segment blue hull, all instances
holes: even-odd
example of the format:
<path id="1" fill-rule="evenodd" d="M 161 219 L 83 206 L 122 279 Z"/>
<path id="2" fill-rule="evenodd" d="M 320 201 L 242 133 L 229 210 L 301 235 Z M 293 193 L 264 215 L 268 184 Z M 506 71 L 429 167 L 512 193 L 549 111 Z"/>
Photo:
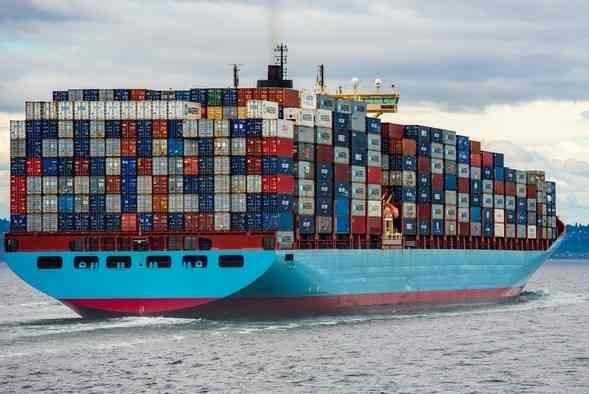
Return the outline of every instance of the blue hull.
<path id="1" fill-rule="evenodd" d="M 19 277 L 33 287 L 66 304 L 84 316 L 109 315 L 181 315 L 194 316 L 227 314 L 314 313 L 340 312 L 361 307 L 489 301 L 497 301 L 516 297 L 531 276 L 556 249 L 558 242 L 547 251 L 463 250 L 295 250 L 283 251 L 237 250 L 182 252 L 165 252 L 172 260 L 171 268 L 148 268 L 145 263 L 147 256 L 163 254 L 150 252 L 76 253 L 7 253 L 6 258 L 9 266 Z M 221 268 L 217 262 L 221 255 L 243 255 L 245 264 L 240 268 Z M 62 256 L 63 264 L 60 269 L 37 269 L 37 257 Z M 106 268 L 106 257 L 115 256 L 131 256 L 131 268 Z M 74 268 L 74 256 L 98 256 L 98 266 L 92 269 Z M 207 256 L 208 266 L 201 268 L 183 264 L 183 255 Z"/>

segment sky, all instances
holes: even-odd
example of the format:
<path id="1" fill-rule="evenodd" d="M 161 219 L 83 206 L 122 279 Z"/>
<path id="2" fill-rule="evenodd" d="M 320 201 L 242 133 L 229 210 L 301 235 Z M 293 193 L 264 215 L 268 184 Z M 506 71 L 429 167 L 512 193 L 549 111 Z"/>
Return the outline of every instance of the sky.
<path id="1" fill-rule="evenodd" d="M 297 88 L 312 88 L 318 63 L 326 65 L 328 88 L 349 87 L 352 77 L 360 78 L 360 89 L 372 90 L 374 78 L 381 78 L 385 87 L 395 84 L 402 94 L 398 114 L 388 115 L 385 120 L 409 124 L 421 124 L 450 129 L 483 141 L 483 149 L 502 151 L 506 154 L 506 165 L 520 169 L 545 169 L 548 179 L 557 181 L 558 214 L 568 223 L 589 222 L 589 52 L 585 46 L 589 39 L 589 1 L 570 0 L 565 4 L 548 0 L 443 1 L 301 0 L 296 1 L 228 0 L 202 1 L 100 0 L 1 0 L 0 11 L 0 139 L 0 217 L 8 214 L 9 148 L 8 119 L 23 119 L 24 101 L 50 100 L 52 90 L 75 88 L 150 88 L 155 89 L 230 86 L 232 63 L 242 63 L 241 86 L 249 86 L 265 75 L 265 66 L 270 60 L 272 43 L 283 39 L 289 46 L 288 71 Z"/>

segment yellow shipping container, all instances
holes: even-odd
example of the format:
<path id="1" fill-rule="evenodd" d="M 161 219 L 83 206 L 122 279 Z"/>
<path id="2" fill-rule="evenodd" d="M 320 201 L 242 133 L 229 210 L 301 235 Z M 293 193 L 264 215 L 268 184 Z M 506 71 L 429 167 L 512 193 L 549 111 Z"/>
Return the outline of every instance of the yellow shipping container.
<path id="1" fill-rule="evenodd" d="M 237 112 L 238 119 L 246 119 L 247 117 L 247 107 L 243 106 L 245 107 L 238 107 Z"/>
<path id="2" fill-rule="evenodd" d="M 209 106 L 207 109 L 207 118 L 209 119 L 218 120 L 222 120 L 223 118 L 223 107 L 219 106 Z"/>

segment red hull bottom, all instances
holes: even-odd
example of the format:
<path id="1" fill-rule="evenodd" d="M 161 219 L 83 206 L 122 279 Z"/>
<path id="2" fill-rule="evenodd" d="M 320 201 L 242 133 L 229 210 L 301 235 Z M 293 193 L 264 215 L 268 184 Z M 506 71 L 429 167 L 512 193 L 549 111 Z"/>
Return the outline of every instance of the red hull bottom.
<path id="1" fill-rule="evenodd" d="M 229 318 L 244 317 L 278 317 L 326 314 L 336 314 L 384 310 L 395 311 L 420 310 L 437 307 L 476 304 L 490 304 L 510 301 L 518 297 L 522 288 L 512 288 L 438 291 L 402 293 L 387 293 L 301 297 L 295 298 L 248 298 L 232 297 L 220 300 L 210 299 L 74 299 L 60 300 L 66 305 L 82 316 L 92 318 L 120 316 L 156 316 Z"/>

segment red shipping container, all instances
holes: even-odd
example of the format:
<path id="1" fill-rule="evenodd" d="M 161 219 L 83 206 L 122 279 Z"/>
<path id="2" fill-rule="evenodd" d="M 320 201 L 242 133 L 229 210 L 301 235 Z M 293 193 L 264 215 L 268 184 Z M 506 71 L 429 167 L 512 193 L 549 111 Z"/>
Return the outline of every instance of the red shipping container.
<path id="1" fill-rule="evenodd" d="M 119 194 L 121 191 L 121 180 L 120 176 L 106 176 L 105 179 L 105 187 L 106 193 Z"/>
<path id="2" fill-rule="evenodd" d="M 471 154 L 470 157 L 470 164 L 472 167 L 476 167 L 480 168 L 482 163 L 481 156 L 480 152 L 475 154 Z"/>
<path id="3" fill-rule="evenodd" d="M 512 182 L 506 182 L 505 185 L 505 195 L 510 196 L 516 196 L 516 184 Z"/>
<path id="4" fill-rule="evenodd" d="M 201 118 L 206 119 L 207 119 L 208 115 L 207 117 L 208 112 L 207 108 L 209 108 L 205 105 L 202 105 L 201 103 Z"/>
<path id="5" fill-rule="evenodd" d="M 251 138 L 247 138 L 246 145 L 246 154 L 249 156 L 262 156 L 263 151 L 262 148 L 262 139 L 260 138 L 253 138 L 249 137 Z"/>
<path id="6" fill-rule="evenodd" d="M 470 140 L 470 150 L 471 154 L 480 154 L 481 144 L 479 141 Z"/>
<path id="7" fill-rule="evenodd" d="M 27 195 L 23 193 L 11 193 L 10 204 L 10 214 L 27 214 Z"/>
<path id="8" fill-rule="evenodd" d="M 184 160 L 184 175 L 198 175 L 198 158 L 196 157 L 185 157 Z"/>
<path id="9" fill-rule="evenodd" d="M 431 217 L 431 213 L 432 209 L 431 204 L 427 203 L 421 203 L 417 204 L 417 218 L 420 219 L 428 219 Z"/>
<path id="10" fill-rule="evenodd" d="M 184 226 L 186 231 L 193 232 L 198 232 L 199 230 L 199 215 L 197 214 L 187 213 L 185 214 L 184 215 Z"/>
<path id="11" fill-rule="evenodd" d="M 493 167 L 493 160 L 494 154 L 491 152 L 482 151 L 481 153 L 482 159 L 482 166 L 485 167 Z"/>
<path id="12" fill-rule="evenodd" d="M 403 155 L 416 156 L 417 149 L 416 145 L 416 141 L 411 139 L 403 139 L 402 142 L 402 153 Z"/>
<path id="13" fill-rule="evenodd" d="M 532 199 L 537 197 L 537 187 L 534 185 L 527 185 L 527 197 Z"/>
<path id="14" fill-rule="evenodd" d="M 146 98 L 146 90 L 144 89 L 132 89 L 130 93 L 131 100 L 134 101 L 144 101 Z"/>
<path id="15" fill-rule="evenodd" d="M 26 167 L 27 175 L 30 176 L 42 176 L 42 160 L 39 158 L 30 158 L 26 160 Z"/>
<path id="16" fill-rule="evenodd" d="M 293 89 L 283 89 L 283 104 L 282 102 L 283 107 L 299 107 L 299 93 L 297 90 Z"/>
<path id="17" fill-rule="evenodd" d="M 152 197 L 152 208 L 154 213 L 167 213 L 168 211 L 168 195 L 166 194 L 154 194 Z"/>
<path id="18" fill-rule="evenodd" d="M 126 138 L 121 140 L 121 156 L 133 157 L 136 156 L 137 143 L 135 139 L 130 139 Z"/>
<path id="19" fill-rule="evenodd" d="M 89 166 L 89 159 L 76 158 L 74 161 L 74 175 L 77 176 L 88 176 L 90 175 Z"/>
<path id="20" fill-rule="evenodd" d="M 247 157 L 247 174 L 250 175 L 261 175 L 262 173 L 262 159 L 258 157 Z"/>
<path id="21" fill-rule="evenodd" d="M 469 193 L 470 185 L 470 179 L 468 178 L 458 178 L 458 192 L 461 193 Z"/>
<path id="22" fill-rule="evenodd" d="M 258 96 L 259 94 L 259 99 L 267 101 L 269 99 L 269 95 L 268 88 L 258 88 L 257 91 Z"/>
<path id="23" fill-rule="evenodd" d="M 152 179 L 152 192 L 155 194 L 167 194 L 168 192 L 168 177 L 166 176 L 153 176 Z"/>
<path id="24" fill-rule="evenodd" d="M 126 120 L 121 122 L 121 132 L 122 138 L 136 139 L 137 137 L 137 122 L 132 120 Z"/>
<path id="25" fill-rule="evenodd" d="M 457 235 L 460 236 L 469 236 L 470 234 L 470 223 L 458 223 L 457 231 Z"/>
<path id="26" fill-rule="evenodd" d="M 494 192 L 495 194 L 504 195 L 505 193 L 505 183 L 501 181 L 495 181 L 494 184 Z"/>
<path id="27" fill-rule="evenodd" d="M 244 107 L 247 105 L 247 101 L 252 100 L 254 100 L 254 93 L 255 89 L 249 88 L 240 88 L 237 90 L 238 100 L 238 107 Z"/>
<path id="28" fill-rule="evenodd" d="M 168 215 L 166 214 L 157 214 L 157 213 L 153 215 L 153 231 L 156 232 L 167 232 L 168 230 Z"/>
<path id="29" fill-rule="evenodd" d="M 198 224 L 200 233 L 201 232 L 214 232 L 214 214 L 199 214 L 199 224 Z"/>
<path id="30" fill-rule="evenodd" d="M 352 234 L 366 234 L 367 228 L 367 223 L 366 216 L 351 216 L 351 230 Z"/>
<path id="31" fill-rule="evenodd" d="M 418 172 L 423 173 L 430 173 L 431 169 L 431 163 L 429 158 L 427 157 L 418 157 Z"/>
<path id="32" fill-rule="evenodd" d="M 351 178 L 351 166 L 346 164 L 335 164 L 334 167 L 334 177 L 336 181 L 341 182 L 349 182 Z"/>
<path id="33" fill-rule="evenodd" d="M 329 163 L 333 162 L 333 159 L 334 151 L 332 146 L 322 145 L 317 145 L 316 148 L 316 161 L 319 162 L 325 162 Z"/>
<path id="34" fill-rule="evenodd" d="M 166 120 L 153 120 L 152 125 L 153 123 L 153 138 L 158 138 L 162 139 L 168 137 L 167 122 Z"/>
<path id="35" fill-rule="evenodd" d="M 443 190 L 444 188 L 444 176 L 440 174 L 433 174 L 431 175 L 432 189 L 437 190 Z"/>
<path id="36" fill-rule="evenodd" d="M 370 184 L 377 184 L 381 185 L 382 183 L 382 169 L 378 167 L 367 167 L 367 183 Z"/>
<path id="37" fill-rule="evenodd" d="M 382 130 L 384 135 L 387 135 L 389 140 L 399 140 L 403 138 L 404 134 L 404 130 L 405 126 L 403 125 L 391 123 L 383 123 L 382 126 Z"/>
<path id="38" fill-rule="evenodd" d="M 27 177 L 23 176 L 11 176 L 10 179 L 10 190 L 11 194 L 17 193 L 26 195 L 26 193 Z"/>
<path id="39" fill-rule="evenodd" d="M 136 232 L 137 230 L 137 215 L 135 214 L 125 213 L 121 215 L 121 228 L 123 232 Z"/>
<path id="40" fill-rule="evenodd" d="M 382 219 L 379 217 L 368 217 L 367 220 L 367 230 L 368 234 L 374 235 L 378 235 L 382 234 Z"/>
<path id="41" fill-rule="evenodd" d="M 148 176 L 152 175 L 152 159 L 150 158 L 138 158 L 137 163 L 137 174 L 141 176 Z"/>
<path id="42" fill-rule="evenodd" d="M 294 191 L 294 177 L 290 176 L 282 175 L 273 175 L 269 176 L 262 176 L 262 193 L 269 193 L 292 194 Z"/>
<path id="43" fill-rule="evenodd" d="M 391 154 L 395 154 L 402 155 L 403 153 L 403 146 L 401 141 L 399 140 L 395 140 L 389 143 L 389 153 Z"/>
<path id="44" fill-rule="evenodd" d="M 282 138 L 276 137 L 270 138 L 263 138 L 262 143 L 263 151 L 264 155 L 274 156 L 281 157 L 287 157 L 291 158 L 294 154 L 294 143 L 293 139 Z"/>

